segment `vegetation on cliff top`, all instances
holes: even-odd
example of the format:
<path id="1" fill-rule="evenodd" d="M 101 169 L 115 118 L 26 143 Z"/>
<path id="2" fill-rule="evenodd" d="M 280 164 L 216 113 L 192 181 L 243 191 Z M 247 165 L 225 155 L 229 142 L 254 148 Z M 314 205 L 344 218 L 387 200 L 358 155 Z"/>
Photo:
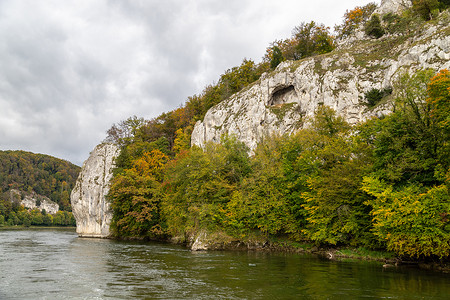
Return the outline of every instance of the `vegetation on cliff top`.
<path id="1" fill-rule="evenodd" d="M 133 238 L 146 238 L 185 237 L 202 229 L 224 231 L 237 238 L 243 238 L 256 231 L 268 237 L 286 237 L 298 241 L 311 241 L 319 245 L 361 246 L 371 249 L 387 249 L 406 257 L 450 257 L 450 199 L 448 189 L 450 185 L 449 113 L 450 101 L 450 73 L 445 69 L 435 76 L 428 71 L 421 71 L 416 74 L 403 74 L 392 90 L 394 113 L 383 118 L 370 120 L 352 127 L 328 107 L 321 107 L 317 110 L 311 126 L 290 136 L 270 136 L 261 141 L 252 156 L 248 156 L 248 149 L 232 136 L 224 136 L 220 144 L 208 143 L 205 149 L 190 146 L 190 134 L 196 121 L 202 118 L 209 108 L 256 80 L 261 74 L 285 59 L 304 58 L 298 49 L 313 49 L 310 55 L 322 54 L 321 49 L 330 49 L 328 29 L 320 25 L 303 23 L 295 32 L 302 32 L 311 28 L 316 39 L 308 40 L 309 44 L 296 45 L 301 34 L 270 46 L 262 63 L 257 64 L 245 59 L 241 66 L 228 70 L 215 85 L 208 86 L 201 95 L 190 97 L 184 106 L 149 121 L 134 117 L 113 126 L 108 133 L 108 139 L 122 145 L 109 196 L 114 212 L 111 228 L 116 237 Z M 411 34 L 411 23 L 419 14 L 417 8 L 425 0 L 418 2 L 401 16 L 381 16 L 383 33 Z M 344 36 L 367 22 L 373 7 L 368 6 L 347 12 L 342 26 L 337 28 L 337 36 Z M 378 27 L 378 21 L 373 21 L 371 26 Z M 313 47 L 315 41 L 326 41 Z M 366 26 L 368 33 L 372 32 L 370 27 Z"/>

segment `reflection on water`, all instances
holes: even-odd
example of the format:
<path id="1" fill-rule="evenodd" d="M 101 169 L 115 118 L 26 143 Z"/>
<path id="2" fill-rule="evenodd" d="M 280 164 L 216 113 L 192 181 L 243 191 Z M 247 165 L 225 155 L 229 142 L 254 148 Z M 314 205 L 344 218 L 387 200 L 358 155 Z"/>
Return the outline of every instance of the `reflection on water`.
<path id="1" fill-rule="evenodd" d="M 306 255 L 253 252 L 192 252 L 180 246 L 154 243 L 122 242 L 109 240 L 77 238 L 73 230 L 6 230 L 0 231 L 0 299 L 131 299 L 135 298 L 158 299 L 347 299 L 355 298 L 428 299 L 448 299 L 450 292 L 450 275 L 403 268 L 383 270 L 379 263 L 329 261 Z"/>

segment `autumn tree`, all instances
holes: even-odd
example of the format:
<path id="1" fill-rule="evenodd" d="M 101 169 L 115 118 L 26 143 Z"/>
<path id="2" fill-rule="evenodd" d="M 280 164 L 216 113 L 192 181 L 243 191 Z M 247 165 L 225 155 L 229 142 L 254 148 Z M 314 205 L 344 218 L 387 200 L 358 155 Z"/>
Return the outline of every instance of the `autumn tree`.
<path id="1" fill-rule="evenodd" d="M 410 184 L 397 190 L 376 177 L 366 177 L 362 189 L 373 197 L 365 203 L 373 207 L 372 213 L 374 225 L 373 232 L 379 239 L 387 244 L 387 249 L 393 251 L 402 256 L 420 258 L 435 256 L 442 258 L 450 256 L 450 195 L 446 184 L 425 190 L 416 184 Z"/>
<path id="2" fill-rule="evenodd" d="M 163 175 L 163 168 L 169 158 L 160 151 L 155 149 L 150 152 L 146 152 L 141 157 L 134 160 L 131 168 L 124 170 L 113 178 L 110 191 L 108 197 L 114 212 L 111 227 L 113 234 L 119 237 L 153 238 L 164 234 L 160 213 L 160 194 L 159 190 Z"/>
<path id="3" fill-rule="evenodd" d="M 344 38 L 349 36 L 354 33 L 356 29 L 357 29 L 368 20 L 377 7 L 377 5 L 373 2 L 361 7 L 357 6 L 352 10 L 347 10 L 343 17 L 344 19 L 342 25 L 335 25 L 335 30 L 338 38 Z"/>
<path id="4" fill-rule="evenodd" d="M 395 84 L 396 90 L 395 112 L 381 120 L 372 121 L 375 126 L 372 132 L 374 151 L 374 170 L 365 177 L 362 189 L 373 197 L 365 202 L 372 207 L 373 231 L 380 241 L 386 242 L 387 248 L 401 255 L 411 257 L 427 257 L 431 256 L 446 257 L 450 254 L 450 224 L 448 216 L 450 215 L 450 196 L 448 190 L 450 178 L 450 151 L 448 143 L 449 129 L 447 123 L 450 95 L 450 82 L 447 70 L 443 70 L 430 79 L 432 72 L 423 70 L 411 75 L 404 73 Z"/>

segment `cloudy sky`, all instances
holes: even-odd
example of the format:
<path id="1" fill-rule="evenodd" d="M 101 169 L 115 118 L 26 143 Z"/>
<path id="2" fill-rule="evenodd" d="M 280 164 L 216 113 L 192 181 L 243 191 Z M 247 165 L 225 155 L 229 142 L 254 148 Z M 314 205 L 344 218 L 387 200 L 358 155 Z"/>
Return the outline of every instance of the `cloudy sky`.
<path id="1" fill-rule="evenodd" d="M 180 106 L 191 95 L 200 93 L 205 86 L 216 81 L 225 70 L 238 65 L 246 58 L 259 62 L 271 41 L 290 37 L 292 29 L 303 21 L 308 22 L 313 20 L 331 27 L 341 22 L 346 10 L 372 2 L 360 0 L 226 0 L 0 0 L 0 150 L 23 150 L 52 155 L 81 165 L 95 145 L 102 141 L 111 125 L 134 115 L 150 119 Z"/>

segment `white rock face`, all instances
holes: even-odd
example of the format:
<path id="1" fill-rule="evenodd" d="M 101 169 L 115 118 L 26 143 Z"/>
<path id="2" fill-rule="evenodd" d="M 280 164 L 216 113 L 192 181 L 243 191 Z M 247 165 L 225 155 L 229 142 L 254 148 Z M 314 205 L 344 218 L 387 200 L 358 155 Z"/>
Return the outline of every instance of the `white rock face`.
<path id="1" fill-rule="evenodd" d="M 73 214 L 76 220 L 78 235 L 82 237 L 96 237 L 105 238 L 110 235 L 109 229 L 112 216 L 112 211 L 109 204 L 106 200 L 105 197 L 109 191 L 110 183 L 115 158 L 119 155 L 120 150 L 115 144 L 100 144 L 91 152 L 90 156 L 84 163 L 71 195 L 71 202 Z"/>
<path id="2" fill-rule="evenodd" d="M 427 25 L 413 39 L 398 43 L 383 50 L 390 53 L 377 56 L 378 46 L 385 39 L 395 39 L 399 37 L 384 37 L 379 40 L 372 40 L 367 37 L 352 45 L 345 44 L 329 54 L 309 58 L 295 62 L 283 62 L 270 75 L 264 74 L 259 81 L 211 108 L 206 114 L 203 121 L 197 121 L 192 134 L 191 143 L 202 147 L 209 141 L 218 142 L 223 134 L 233 134 L 253 150 L 257 143 L 266 136 L 273 133 L 290 134 L 299 129 L 303 128 L 319 105 L 327 105 L 334 109 L 350 123 L 354 124 L 369 117 L 390 113 L 390 107 L 386 105 L 369 110 L 365 104 L 365 93 L 374 88 L 381 90 L 392 87 L 396 77 L 403 71 L 413 72 L 422 68 L 431 68 L 437 71 L 446 68 L 450 68 L 450 50 L 449 23 L 442 20 L 438 26 Z"/>
<path id="3" fill-rule="evenodd" d="M 380 7 L 374 12 L 382 16 L 383 15 L 389 13 L 395 13 L 397 14 L 406 9 L 412 6 L 412 1 L 410 0 L 381 0 L 381 4 Z"/>
<path id="4" fill-rule="evenodd" d="M 10 189 L 11 199 L 21 199 L 23 194 L 23 198 L 20 202 L 25 208 L 30 209 L 34 209 L 36 208 L 41 211 L 44 210 L 49 214 L 56 214 L 59 210 L 59 205 L 51 200 L 45 196 L 39 195 L 33 192 L 31 193 L 21 192 L 18 190 Z"/>

